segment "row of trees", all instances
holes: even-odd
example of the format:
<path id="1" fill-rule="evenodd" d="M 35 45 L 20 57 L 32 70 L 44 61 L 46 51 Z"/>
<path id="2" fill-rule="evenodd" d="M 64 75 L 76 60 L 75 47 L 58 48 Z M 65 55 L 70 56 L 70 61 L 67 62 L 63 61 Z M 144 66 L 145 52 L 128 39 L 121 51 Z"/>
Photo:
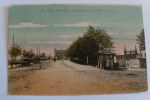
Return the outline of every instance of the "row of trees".
<path id="1" fill-rule="evenodd" d="M 42 53 L 38 55 L 34 53 L 33 49 L 27 50 L 22 48 L 18 45 L 16 43 L 16 45 L 11 47 L 8 52 L 11 58 L 11 61 L 16 61 L 18 56 L 20 56 L 20 60 L 25 59 L 23 58 L 32 59 L 39 57 L 44 58 L 46 57 L 45 53 Z"/>
<path id="2" fill-rule="evenodd" d="M 97 28 L 99 29 L 97 29 L 91 26 L 89 26 L 89 27 L 85 33 L 84 32 L 83 37 L 80 37 L 75 41 L 71 44 L 67 51 L 67 56 L 70 57 L 70 60 L 77 63 L 85 64 L 87 63 L 87 59 L 88 59 L 88 63 L 94 65 L 96 65 L 98 60 L 98 56 L 99 56 L 101 50 L 101 53 L 105 53 L 107 51 L 105 50 L 110 51 L 111 51 L 113 47 L 114 49 L 112 38 L 109 34 L 108 35 L 104 29 Z M 139 45 L 140 50 L 145 50 L 145 42 L 144 29 L 137 35 L 137 39 L 136 40 Z"/>
<path id="3" fill-rule="evenodd" d="M 91 26 L 89 26 L 89 27 L 85 33 L 84 32 L 83 37 L 79 37 L 76 41 L 74 41 L 68 49 L 67 52 L 67 56 L 69 56 L 72 62 L 73 61 L 77 63 L 85 64 L 87 63 L 87 59 L 88 59 L 88 63 L 94 65 L 96 65 L 98 60 L 99 51 L 110 50 L 113 48 L 113 43 L 112 38 L 109 34 L 108 35 L 104 29 L 100 29 L 100 28 L 97 29 Z"/>

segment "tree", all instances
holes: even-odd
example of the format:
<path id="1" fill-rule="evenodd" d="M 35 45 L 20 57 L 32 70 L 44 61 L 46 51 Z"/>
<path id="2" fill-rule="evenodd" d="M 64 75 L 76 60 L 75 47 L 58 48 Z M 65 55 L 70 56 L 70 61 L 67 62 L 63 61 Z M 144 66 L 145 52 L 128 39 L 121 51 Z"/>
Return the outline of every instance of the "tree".
<path id="1" fill-rule="evenodd" d="M 113 44 L 112 39 L 110 35 L 105 32 L 107 31 L 100 29 L 95 29 L 94 27 L 90 26 L 89 26 L 88 30 L 84 33 L 83 37 L 79 37 L 76 41 L 72 43 L 70 47 L 68 48 L 67 53 L 68 56 L 71 57 L 71 60 L 76 62 L 79 63 L 84 63 L 82 64 L 86 63 L 87 56 L 89 60 L 89 64 L 97 64 L 99 50 L 102 49 L 99 46 L 100 44 L 103 48 L 103 49 L 107 49 L 111 50 L 113 48 Z"/>
<path id="2" fill-rule="evenodd" d="M 30 51 L 24 50 L 23 50 L 22 54 L 24 58 L 26 58 L 31 59 L 35 57 L 35 52 L 34 54 L 33 49 L 28 50 Z"/>
<path id="3" fill-rule="evenodd" d="M 12 56 L 12 61 L 14 61 L 14 57 L 16 61 L 16 57 L 20 55 L 21 55 L 22 51 L 22 47 L 21 49 L 19 45 L 17 45 L 12 47 L 11 47 L 8 52 L 10 56 L 11 58 Z"/>
<path id="4" fill-rule="evenodd" d="M 16 44 L 17 45 L 14 45 L 10 48 L 8 52 L 11 58 L 11 68 L 13 68 L 13 62 L 17 60 L 17 58 L 16 60 L 17 56 L 21 55 L 22 51 L 22 47 L 21 49 L 20 46 Z"/>
<path id="5" fill-rule="evenodd" d="M 46 53 L 42 53 L 41 55 L 40 53 L 40 57 L 44 57 L 44 59 L 46 55 L 44 54 Z"/>
<path id="6" fill-rule="evenodd" d="M 137 35 L 137 39 L 136 40 L 139 45 L 140 50 L 145 50 L 145 42 L 144 29 L 142 29 L 142 31 Z"/>
<path id="7" fill-rule="evenodd" d="M 46 56 L 46 54 L 44 52 L 39 55 L 39 56 L 41 60 L 45 60 Z"/>
<path id="8" fill-rule="evenodd" d="M 89 30 L 88 28 L 87 32 L 85 32 L 84 37 L 86 37 L 93 38 L 98 46 L 99 45 L 101 44 L 103 47 L 103 48 L 108 49 L 112 49 L 113 47 L 113 43 L 112 38 L 109 34 L 108 35 L 104 29 L 99 29 L 101 28 L 97 29 L 93 28 L 95 27 L 89 26 Z"/>

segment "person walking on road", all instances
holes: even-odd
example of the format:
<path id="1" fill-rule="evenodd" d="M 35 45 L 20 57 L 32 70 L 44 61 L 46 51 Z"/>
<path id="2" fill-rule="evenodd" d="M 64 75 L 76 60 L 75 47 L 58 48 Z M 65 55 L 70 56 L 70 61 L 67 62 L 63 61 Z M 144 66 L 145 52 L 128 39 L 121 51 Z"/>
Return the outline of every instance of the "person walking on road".
<path id="1" fill-rule="evenodd" d="M 54 58 L 54 62 L 56 62 L 56 58 Z"/>

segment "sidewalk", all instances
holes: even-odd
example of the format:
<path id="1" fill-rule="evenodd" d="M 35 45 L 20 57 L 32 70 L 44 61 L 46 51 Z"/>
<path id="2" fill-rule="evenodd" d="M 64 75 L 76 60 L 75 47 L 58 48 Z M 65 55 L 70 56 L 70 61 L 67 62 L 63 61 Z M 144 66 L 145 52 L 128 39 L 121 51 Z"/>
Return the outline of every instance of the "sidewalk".
<path id="1" fill-rule="evenodd" d="M 77 70 L 102 70 L 98 68 L 97 68 L 94 66 L 87 65 L 83 65 L 72 62 L 68 60 L 64 60 L 64 62 L 65 64 L 70 66 L 76 69 Z"/>

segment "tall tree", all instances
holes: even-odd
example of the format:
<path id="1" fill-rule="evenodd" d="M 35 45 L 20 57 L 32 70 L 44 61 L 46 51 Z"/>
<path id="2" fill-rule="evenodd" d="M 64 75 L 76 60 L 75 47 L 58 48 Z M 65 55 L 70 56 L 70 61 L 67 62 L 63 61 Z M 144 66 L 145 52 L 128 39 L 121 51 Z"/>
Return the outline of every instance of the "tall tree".
<path id="1" fill-rule="evenodd" d="M 11 58 L 11 68 L 13 68 L 13 64 L 12 63 L 16 61 L 17 59 L 16 60 L 17 56 L 21 55 L 22 51 L 22 49 L 19 45 L 15 44 L 17 45 L 14 45 L 9 49 L 8 54 L 9 54 Z"/>
<path id="2" fill-rule="evenodd" d="M 138 44 L 139 44 L 140 51 L 141 50 L 145 50 L 145 42 L 144 29 L 142 29 L 142 31 L 137 35 L 137 39 L 136 39 Z"/>
<path id="3" fill-rule="evenodd" d="M 26 58 L 33 59 L 31 58 L 35 57 L 35 52 L 34 54 L 33 49 L 28 50 L 30 51 L 24 50 L 23 50 L 22 54 L 24 58 Z"/>
<path id="4" fill-rule="evenodd" d="M 17 59 L 15 58 L 20 55 L 21 55 L 22 51 L 22 48 L 18 45 L 14 45 L 16 46 L 11 47 L 8 52 L 10 56 L 11 58 L 12 56 L 12 61 Z M 14 58 L 16 59 L 13 59 Z"/>
<path id="5" fill-rule="evenodd" d="M 76 58 L 75 60 L 79 63 L 86 63 L 87 58 L 88 56 L 89 62 L 89 63 L 94 64 L 96 64 L 97 63 L 98 55 L 100 49 L 109 49 L 113 48 L 113 44 L 111 36 L 107 34 L 105 30 L 99 29 L 95 29 L 94 27 L 90 26 L 89 26 L 88 30 L 84 33 L 83 37 L 79 37 L 76 41 L 72 43 L 70 47 L 68 49 L 68 53 L 67 51 L 68 56 L 72 58 L 73 61 L 75 57 Z M 100 48 L 99 46 L 100 45 L 104 48 Z"/>
<path id="6" fill-rule="evenodd" d="M 98 46 L 100 44 L 104 47 L 102 48 L 108 49 L 112 49 L 113 47 L 113 43 L 112 38 L 109 34 L 108 35 L 104 29 L 99 29 L 101 28 L 97 29 L 93 28 L 95 27 L 89 26 L 89 30 L 88 28 L 87 32 L 85 32 L 84 37 L 90 37 L 94 39 Z"/>

